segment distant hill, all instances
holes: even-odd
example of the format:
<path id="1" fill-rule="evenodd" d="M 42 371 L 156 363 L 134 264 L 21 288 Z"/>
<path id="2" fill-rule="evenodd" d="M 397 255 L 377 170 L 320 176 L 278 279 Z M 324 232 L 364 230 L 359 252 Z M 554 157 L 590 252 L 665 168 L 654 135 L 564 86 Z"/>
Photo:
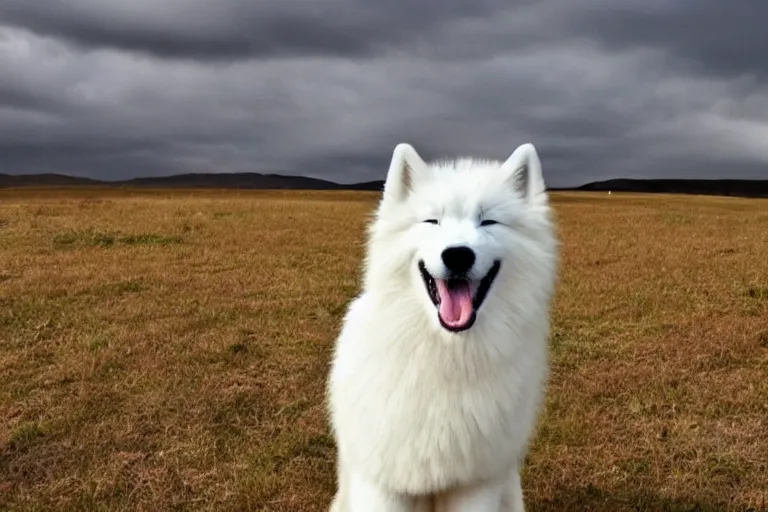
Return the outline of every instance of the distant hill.
<path id="1" fill-rule="evenodd" d="M 30 186 L 77 186 L 102 185 L 101 181 L 92 179 L 55 174 L 11 175 L 0 173 L 0 188 Z"/>
<path id="2" fill-rule="evenodd" d="M 343 187 L 339 184 L 325 180 L 299 176 L 286 176 L 270 174 L 249 173 L 203 174 L 196 174 L 192 173 L 161 177 L 136 178 L 128 180 L 109 183 L 125 186 L 164 187 L 184 188 L 193 187 L 215 188 L 290 189 L 326 190 L 335 190 Z"/>
<path id="3" fill-rule="evenodd" d="M 576 188 L 575 190 L 650 193 L 690 194 L 728 196 L 753 197 L 768 197 L 768 180 L 736 180 L 722 179 L 716 180 L 694 179 L 614 179 L 610 180 L 589 183 Z"/>
<path id="4" fill-rule="evenodd" d="M 115 181 L 106 181 L 55 174 L 10 175 L 0 173 L 0 188 L 18 187 L 75 186 L 107 186 L 159 188 L 228 188 L 255 189 L 336 190 L 382 190 L 384 181 L 374 181 L 347 185 L 310 177 L 252 173 L 193 173 L 159 177 L 146 177 Z"/>
<path id="5" fill-rule="evenodd" d="M 252 173 L 195 173 L 158 177 L 148 177 L 117 181 L 106 181 L 55 174 L 11 175 L 0 173 L 0 188 L 18 187 L 105 186 L 160 188 L 221 188 L 297 190 L 355 190 L 378 191 L 382 190 L 384 181 L 380 180 L 351 184 L 341 184 L 321 179 L 298 176 Z M 604 181 L 593 182 L 574 188 L 558 188 L 554 190 L 689 194 L 752 197 L 768 197 L 768 180 L 735 180 L 673 179 L 612 179 Z"/>

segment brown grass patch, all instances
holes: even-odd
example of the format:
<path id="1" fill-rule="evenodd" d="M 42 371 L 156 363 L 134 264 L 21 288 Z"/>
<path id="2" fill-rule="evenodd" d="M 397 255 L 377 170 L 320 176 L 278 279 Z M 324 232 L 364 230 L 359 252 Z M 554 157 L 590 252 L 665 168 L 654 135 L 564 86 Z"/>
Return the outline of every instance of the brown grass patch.
<path id="1" fill-rule="evenodd" d="M 357 292 L 364 226 L 378 194 L 337 193 L 113 190 L 0 190 L 0 507 L 6 510 L 325 510 L 335 486 L 334 449 L 323 411 L 323 389 L 332 344 L 347 302 Z M 588 510 L 763 510 L 768 497 L 768 318 L 768 201 L 724 198 L 561 193 L 553 195 L 563 242 L 563 259 L 552 334 L 552 374 L 545 411 L 525 469 L 524 483 L 529 511 Z"/>

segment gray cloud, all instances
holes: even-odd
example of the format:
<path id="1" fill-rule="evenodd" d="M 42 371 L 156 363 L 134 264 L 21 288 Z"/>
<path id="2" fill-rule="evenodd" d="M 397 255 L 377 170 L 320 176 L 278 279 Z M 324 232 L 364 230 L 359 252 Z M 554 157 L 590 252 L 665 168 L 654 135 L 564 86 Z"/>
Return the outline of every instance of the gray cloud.
<path id="1" fill-rule="evenodd" d="M 618 2 L 607 0 L 589 0 L 583 9 L 575 9 L 567 24 L 560 25 L 565 32 L 586 33 L 603 44 L 606 49 L 612 51 L 644 46 L 666 51 L 683 59 L 678 65 L 690 65 L 703 75 L 716 74 L 727 76 L 742 74 L 753 74 L 765 78 L 768 71 L 765 61 L 768 36 L 763 20 L 768 16 L 768 3 L 758 0 L 745 0 L 735 3 L 718 0 L 677 0 L 673 1 L 655 0 L 645 1 L 633 0 Z"/>
<path id="2" fill-rule="evenodd" d="M 29 29 L 39 34 L 60 37 L 87 47 L 100 46 L 140 51 L 159 56 L 222 59 L 246 57 L 283 57 L 299 55 L 324 55 L 363 56 L 376 54 L 386 47 L 407 43 L 445 22 L 490 17 L 505 4 L 500 0 L 476 0 L 471 3 L 455 0 L 421 0 L 417 5 L 408 0 L 393 0 L 388 2 L 345 0 L 214 0 L 192 2 L 181 0 L 141 0 L 106 2 L 99 0 L 4 0 L 0 5 L 0 16 L 10 24 Z"/>
<path id="3" fill-rule="evenodd" d="M 372 0 L 146 1 L 44 0 L 0 0 L 0 172 L 62 172 L 108 179 L 182 172 L 275 172 L 307 175 L 348 182 L 382 178 L 394 144 L 409 140 L 427 158 L 465 154 L 504 158 L 519 144 L 530 140 L 539 148 L 550 185 L 568 185 L 618 176 L 653 177 L 768 177 L 768 138 L 767 35 L 756 27 L 760 4 L 724 10 L 716 0 L 643 1 L 545 0 L 511 3 L 489 0 L 477 3 L 427 0 L 386 4 Z"/>

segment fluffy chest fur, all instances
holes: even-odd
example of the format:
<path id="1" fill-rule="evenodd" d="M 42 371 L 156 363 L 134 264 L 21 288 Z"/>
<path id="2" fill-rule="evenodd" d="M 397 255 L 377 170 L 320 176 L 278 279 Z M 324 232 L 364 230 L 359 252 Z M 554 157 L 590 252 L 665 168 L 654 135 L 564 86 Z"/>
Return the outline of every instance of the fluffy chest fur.
<path id="1" fill-rule="evenodd" d="M 414 308 L 380 307 L 372 297 L 362 296 L 350 308 L 337 347 L 329 384 L 332 423 L 341 441 L 339 450 L 358 467 L 365 467 L 370 477 L 394 490 L 410 494 L 428 494 L 497 474 L 517 463 L 528 441 L 546 373 L 546 324 L 531 325 L 513 332 L 506 322 L 486 325 L 459 339 L 448 333 L 437 332 Z"/>

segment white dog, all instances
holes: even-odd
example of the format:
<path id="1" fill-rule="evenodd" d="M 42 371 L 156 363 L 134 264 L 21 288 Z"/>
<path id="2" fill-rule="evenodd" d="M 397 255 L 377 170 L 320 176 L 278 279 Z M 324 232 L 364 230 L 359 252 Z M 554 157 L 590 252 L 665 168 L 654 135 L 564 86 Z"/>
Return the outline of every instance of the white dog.
<path id="1" fill-rule="evenodd" d="M 426 164 L 409 144 L 399 144 L 394 151 L 377 214 L 370 227 L 362 294 L 350 304 L 336 345 L 328 386 L 330 416 L 338 450 L 338 490 L 330 509 L 334 512 L 524 512 L 520 471 L 542 402 L 547 379 L 550 306 L 556 283 L 559 243 L 553 225 L 539 158 L 532 144 L 520 145 L 505 162 L 464 159 Z"/>

